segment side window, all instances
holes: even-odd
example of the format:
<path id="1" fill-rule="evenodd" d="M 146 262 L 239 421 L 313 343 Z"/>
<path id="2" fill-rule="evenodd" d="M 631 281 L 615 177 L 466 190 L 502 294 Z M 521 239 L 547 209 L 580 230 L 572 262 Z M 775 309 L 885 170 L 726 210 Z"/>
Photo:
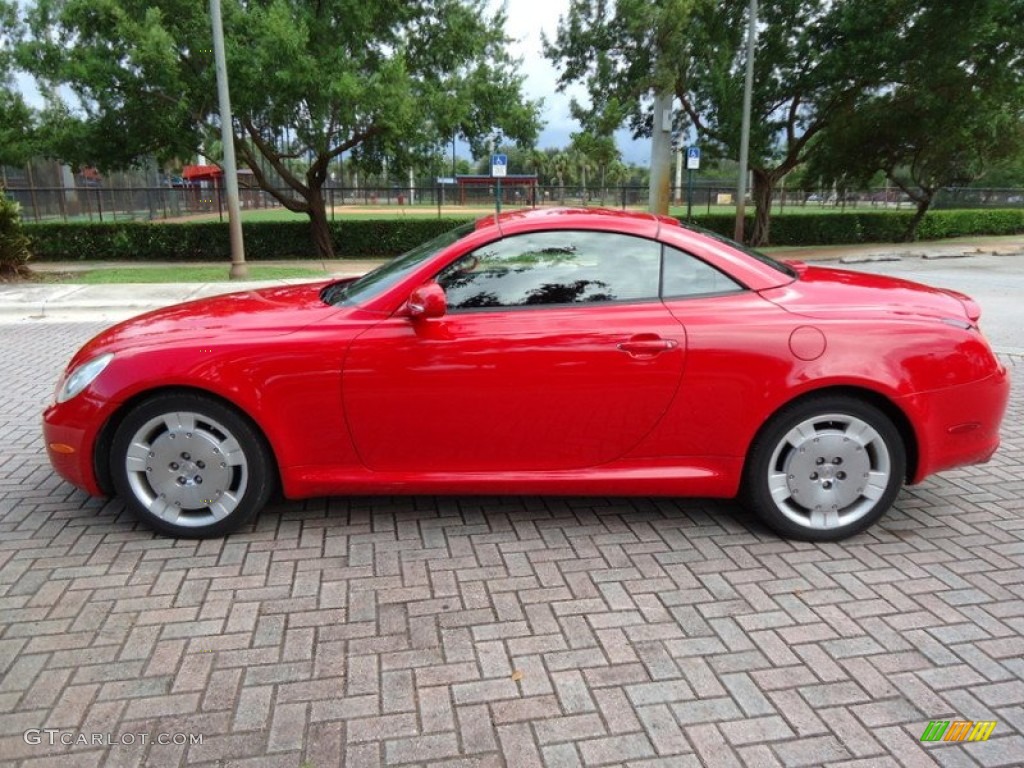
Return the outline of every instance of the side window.
<path id="1" fill-rule="evenodd" d="M 436 278 L 445 290 L 449 309 L 468 309 L 570 304 L 656 299 L 659 293 L 660 247 L 657 242 L 615 233 L 573 230 L 532 233 L 511 236 L 486 245 L 462 257 L 443 270 Z"/>
<path id="2" fill-rule="evenodd" d="M 668 298 L 739 292 L 743 290 L 742 286 L 724 273 L 695 257 L 672 247 L 664 246 L 662 297 Z"/>

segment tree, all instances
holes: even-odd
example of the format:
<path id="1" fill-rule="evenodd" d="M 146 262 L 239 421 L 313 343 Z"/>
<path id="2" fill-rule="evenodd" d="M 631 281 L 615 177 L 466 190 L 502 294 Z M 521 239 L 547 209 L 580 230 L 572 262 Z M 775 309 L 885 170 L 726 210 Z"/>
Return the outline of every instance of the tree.
<path id="1" fill-rule="evenodd" d="M 34 115 L 20 94 L 15 88 L 11 78 L 13 53 L 10 33 L 16 29 L 16 4 L 0 1 L 0 165 L 22 165 L 34 154 Z"/>
<path id="2" fill-rule="evenodd" d="M 572 170 L 576 172 L 581 196 L 581 202 L 585 202 L 588 194 L 588 173 L 592 172 L 595 166 L 592 158 L 585 148 L 578 145 L 574 142 L 574 145 L 569 149 L 569 154 Z"/>
<path id="3" fill-rule="evenodd" d="M 0 185 L 0 280 L 25 276 L 28 271 L 25 265 L 31 255 L 29 239 L 22 230 L 19 207 L 16 202 L 8 198 L 4 189 Z"/>
<path id="4" fill-rule="evenodd" d="M 568 15 L 561 19 L 555 41 L 546 41 L 545 54 L 561 68 L 560 86 L 583 82 L 590 98 L 589 119 L 606 124 L 627 119 L 637 135 L 649 134 L 652 123 L 648 95 L 652 88 L 670 88 L 683 109 L 675 127 L 681 135 L 695 134 L 701 144 L 720 157 L 737 157 L 740 140 L 746 2 L 709 0 L 572 0 Z M 761 5 L 756 52 L 750 151 L 756 217 L 751 239 L 756 245 L 768 242 L 772 191 L 778 181 L 807 158 L 811 140 L 827 126 L 851 113 L 863 96 L 883 81 L 882 66 L 913 4 L 899 0 L 779 0 Z"/>
<path id="5" fill-rule="evenodd" d="M 536 148 L 532 148 L 529 152 L 526 159 L 526 168 L 528 172 L 536 175 L 538 184 L 540 184 L 542 176 L 548 172 L 549 157 L 546 153 Z"/>
<path id="6" fill-rule="evenodd" d="M 0 165 L 20 166 L 27 162 L 35 153 L 35 145 L 34 116 L 31 109 L 26 104 L 20 94 L 0 82 Z"/>
<path id="7" fill-rule="evenodd" d="M 334 255 L 322 192 L 331 162 L 345 152 L 365 167 L 381 167 L 386 157 L 392 170 L 403 170 L 422 156 L 424 163 L 437 143 L 459 132 L 478 150 L 494 131 L 527 144 L 536 136 L 538 104 L 523 99 L 516 64 L 507 54 L 503 12 L 489 13 L 483 0 L 227 0 L 223 8 L 236 149 L 260 185 L 290 210 L 308 214 L 318 256 Z M 29 31 L 19 46 L 19 63 L 44 83 L 69 87 L 77 98 L 82 136 L 76 152 L 61 158 L 111 168 L 136 163 L 151 155 L 163 160 L 193 155 L 218 131 L 210 25 L 205 3 L 173 2 L 156 5 L 146 0 L 40 0 L 24 10 Z M 309 164 L 305 171 L 295 170 L 288 161 L 301 158 Z"/>
<path id="8" fill-rule="evenodd" d="M 572 166 L 570 155 L 562 150 L 552 155 L 549 164 L 550 172 L 555 176 L 559 190 L 559 200 L 561 205 L 564 205 L 565 199 L 565 179 Z"/>
<path id="9" fill-rule="evenodd" d="M 903 30 L 901 46 L 887 69 L 890 82 L 871 96 L 855 113 L 823 132 L 812 153 L 807 175 L 827 184 L 849 182 L 862 185 L 879 170 L 917 205 L 905 234 L 906 239 L 914 239 L 919 224 L 942 187 L 967 185 L 982 175 L 991 165 L 1021 157 L 1024 147 L 1024 3 L 1019 0 L 971 0 L 968 24 L 964 22 L 964 8 L 941 0 L 916 2 L 917 12 Z"/>
<path id="10" fill-rule="evenodd" d="M 606 174 L 609 164 L 619 159 L 620 155 L 612 135 L 596 135 L 588 131 L 582 131 L 571 135 L 571 150 L 576 168 L 581 172 L 581 185 L 585 190 L 588 184 L 587 173 L 596 170 L 600 173 L 601 198 L 605 196 Z"/>

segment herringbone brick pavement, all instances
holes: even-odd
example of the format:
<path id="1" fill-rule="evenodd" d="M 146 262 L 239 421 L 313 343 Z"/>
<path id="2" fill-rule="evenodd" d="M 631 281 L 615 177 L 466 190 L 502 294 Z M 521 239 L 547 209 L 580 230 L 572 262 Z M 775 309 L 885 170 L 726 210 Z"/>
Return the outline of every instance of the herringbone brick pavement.
<path id="1" fill-rule="evenodd" d="M 39 414 L 67 357 L 97 325 L 19 324 L 0 327 L 4 366 L 0 383 L 0 764 L 28 766 L 575 766 L 953 766 L 1024 765 L 1024 361 L 1018 360 L 1003 449 L 987 466 L 950 472 L 903 493 L 893 511 L 871 531 L 842 544 L 816 545 L 781 541 L 729 503 L 613 498 L 338 498 L 276 504 L 248 529 L 225 540 L 198 542 L 157 538 L 125 513 L 119 500 L 92 500 L 56 479 L 47 466 L 39 433 Z M 919 739 L 929 720 L 997 720 L 988 742 L 922 744 Z"/>

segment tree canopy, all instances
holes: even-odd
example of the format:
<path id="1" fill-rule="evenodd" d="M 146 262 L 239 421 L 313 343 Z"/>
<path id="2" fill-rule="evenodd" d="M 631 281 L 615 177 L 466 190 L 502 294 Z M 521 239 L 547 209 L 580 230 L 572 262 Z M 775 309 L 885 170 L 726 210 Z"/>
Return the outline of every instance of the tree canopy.
<path id="1" fill-rule="evenodd" d="M 0 165 L 20 165 L 28 160 L 34 152 L 34 116 L 15 86 L 11 77 L 13 66 L 13 43 L 10 33 L 16 29 L 16 4 L 0 0 Z"/>
<path id="2" fill-rule="evenodd" d="M 883 166 L 910 165 L 906 146 L 931 147 L 915 154 L 919 167 L 930 166 L 928 185 L 940 180 L 934 169 L 977 167 L 979 157 L 1004 144 L 1022 102 L 1015 82 L 1021 78 L 1021 0 L 778 0 L 760 4 L 757 32 L 750 152 L 756 218 L 751 240 L 758 245 L 768 242 L 772 190 L 781 178 L 828 147 L 867 148 L 856 158 L 835 151 L 830 171 L 863 165 L 878 148 L 869 176 Z M 670 88 L 681 107 L 675 127 L 681 138 L 697 140 L 713 157 L 736 158 L 739 153 L 747 2 L 733 0 L 573 0 L 554 40 L 546 42 L 546 54 L 561 69 L 560 86 L 582 83 L 591 103 L 575 106 L 584 122 L 606 129 L 627 121 L 638 135 L 650 132 L 650 91 Z"/>
<path id="3" fill-rule="evenodd" d="M 539 104 L 521 98 L 521 79 L 507 51 L 503 12 L 488 12 L 485 0 L 224 0 L 223 13 L 237 152 L 261 185 L 291 210 L 309 214 L 319 254 L 332 254 L 322 193 L 332 161 L 346 151 L 369 166 L 387 157 L 394 167 L 426 155 L 457 132 L 477 149 L 495 135 L 530 144 L 537 134 Z M 27 31 L 18 47 L 18 63 L 48 87 L 66 86 L 76 97 L 65 112 L 64 136 L 74 132 L 75 140 L 61 146 L 62 160 L 115 169 L 154 156 L 161 160 L 182 159 L 210 146 L 219 132 L 210 22 L 205 3 L 165 0 L 156 6 L 148 0 L 40 0 L 25 10 Z M 294 172 L 286 161 L 293 157 L 309 161 L 304 173 Z"/>
<path id="4" fill-rule="evenodd" d="M 887 85 L 870 95 L 849 117 L 829 128 L 813 151 L 807 174 L 825 183 L 862 184 L 879 170 L 917 205 L 917 215 L 910 223 L 906 236 L 910 239 L 941 187 L 968 185 L 997 163 L 1020 157 L 1024 149 L 1024 3 L 1011 0 L 976 0 L 962 5 L 932 0 L 915 3 L 917 12 L 904 29 L 887 69 Z"/>
<path id="5" fill-rule="evenodd" d="M 590 97 L 590 119 L 606 124 L 627 119 L 637 133 L 649 132 L 651 121 L 647 92 L 653 88 L 669 88 L 681 106 L 675 127 L 681 136 L 691 135 L 717 157 L 737 157 L 739 153 L 747 2 L 715 0 L 572 0 L 569 14 L 561 20 L 556 40 L 547 45 L 547 55 L 562 68 L 560 83 L 584 82 Z M 756 215 L 753 243 L 767 243 L 772 189 L 779 179 L 807 158 L 811 140 L 830 123 L 851 111 L 863 95 L 882 81 L 884 57 L 879 57 L 896 36 L 892 23 L 900 10 L 896 0 L 780 0 L 762 5 L 758 22 L 750 147 Z"/>

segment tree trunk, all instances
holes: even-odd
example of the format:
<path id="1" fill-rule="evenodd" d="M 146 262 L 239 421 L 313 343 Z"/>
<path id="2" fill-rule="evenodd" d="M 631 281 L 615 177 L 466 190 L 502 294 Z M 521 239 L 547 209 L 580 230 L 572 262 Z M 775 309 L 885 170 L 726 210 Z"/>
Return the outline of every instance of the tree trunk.
<path id="1" fill-rule="evenodd" d="M 916 200 L 916 210 L 907 227 L 902 238 L 906 242 L 911 242 L 917 240 L 917 229 L 927 212 L 933 200 L 934 194 L 929 191 Z"/>
<path id="2" fill-rule="evenodd" d="M 308 199 L 309 207 L 308 213 L 311 225 L 311 237 L 318 258 L 322 260 L 334 258 L 334 248 L 328 219 L 322 194 L 320 189 L 311 189 Z"/>
<path id="3" fill-rule="evenodd" d="M 753 178 L 752 196 L 755 208 L 755 218 L 753 228 L 749 238 L 749 243 L 754 247 L 767 246 L 770 242 L 770 219 L 775 177 L 761 169 L 752 168 Z"/>

